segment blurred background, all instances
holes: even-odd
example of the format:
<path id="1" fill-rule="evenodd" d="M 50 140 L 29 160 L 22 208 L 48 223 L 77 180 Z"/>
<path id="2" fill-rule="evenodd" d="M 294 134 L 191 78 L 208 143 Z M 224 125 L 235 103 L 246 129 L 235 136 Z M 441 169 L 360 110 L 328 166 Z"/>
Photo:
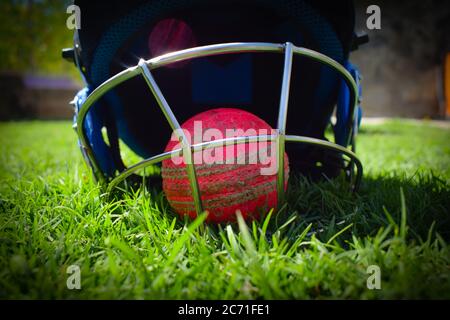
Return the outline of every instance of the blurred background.
<path id="1" fill-rule="evenodd" d="M 356 29 L 369 35 L 370 41 L 352 54 L 352 61 L 360 67 L 363 77 L 363 108 L 365 117 L 395 117 L 425 119 L 448 119 L 450 115 L 450 5 L 447 0 L 395 1 L 376 1 L 356 0 Z M 0 41 L 0 120 L 23 119 L 67 119 L 73 116 L 69 102 L 82 85 L 75 66 L 61 58 L 61 49 L 72 46 L 73 31 L 66 28 L 66 21 L 69 16 L 66 12 L 67 7 L 71 4 L 71 0 L 0 0 Z M 377 4 L 381 9 L 381 30 L 367 30 L 366 21 L 370 14 L 366 13 L 367 6 Z"/>

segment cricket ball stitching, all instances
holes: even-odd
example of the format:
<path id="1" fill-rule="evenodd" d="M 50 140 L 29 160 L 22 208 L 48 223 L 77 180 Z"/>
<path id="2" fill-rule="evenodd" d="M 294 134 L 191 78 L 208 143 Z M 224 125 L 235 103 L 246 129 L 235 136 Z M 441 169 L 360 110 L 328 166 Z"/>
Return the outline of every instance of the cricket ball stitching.
<path id="1" fill-rule="evenodd" d="M 196 171 L 199 188 L 204 209 L 210 212 L 207 221 L 222 222 L 235 220 L 235 211 L 241 209 L 244 218 L 252 217 L 262 209 L 269 209 L 277 205 L 277 191 L 276 187 L 277 175 L 262 175 L 260 170 L 268 166 L 260 163 L 238 164 L 239 161 L 246 160 L 258 155 L 258 151 L 268 153 L 272 150 L 270 142 L 246 142 L 241 150 L 246 152 L 236 152 L 237 145 L 214 147 L 213 149 L 223 148 L 222 153 L 224 155 L 223 164 L 194 164 Z M 247 129 L 259 130 L 264 129 L 269 132 L 273 129 L 266 123 L 254 115 L 242 110 L 221 108 L 211 110 L 198 114 L 184 123 L 181 127 L 192 134 L 194 121 L 203 121 L 202 135 L 206 129 L 215 127 L 224 134 L 227 129 L 241 128 L 248 136 Z M 185 163 L 177 164 L 170 159 L 164 160 L 162 166 L 163 188 L 170 205 L 181 215 L 188 215 L 195 218 L 196 214 Z M 284 169 L 286 188 L 289 171 L 288 159 L 286 153 Z M 234 148 L 232 164 L 226 164 L 230 148 Z M 178 142 L 170 141 L 166 147 L 166 151 L 173 149 Z"/>

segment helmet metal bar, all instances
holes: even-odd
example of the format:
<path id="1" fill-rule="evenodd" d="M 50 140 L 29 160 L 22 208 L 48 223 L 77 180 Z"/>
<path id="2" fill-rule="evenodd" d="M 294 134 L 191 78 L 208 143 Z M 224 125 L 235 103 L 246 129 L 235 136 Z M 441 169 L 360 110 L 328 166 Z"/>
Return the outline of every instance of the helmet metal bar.
<path id="1" fill-rule="evenodd" d="M 252 143 L 256 142 L 275 141 L 277 136 L 275 135 L 258 135 L 256 136 L 247 136 L 235 137 L 223 139 L 219 139 L 215 140 L 191 145 L 192 152 L 196 152 L 211 148 L 231 145 L 235 144 Z M 108 192 L 112 191 L 119 183 L 132 174 L 138 170 L 148 166 L 162 161 L 172 157 L 173 156 L 183 156 L 184 148 L 179 148 L 171 151 L 166 152 L 157 156 L 146 159 L 132 166 L 127 169 L 120 175 L 114 179 L 110 182 L 108 188 Z"/>
<path id="2" fill-rule="evenodd" d="M 277 129 L 278 136 L 276 141 L 277 147 L 277 192 L 278 206 L 281 207 L 281 205 L 284 201 L 284 184 L 285 180 L 284 165 L 285 141 L 286 127 L 289 97 L 291 76 L 292 72 L 293 52 L 293 45 L 289 42 L 285 44 L 285 51 L 284 66 L 281 91 Z"/>
<path id="3" fill-rule="evenodd" d="M 190 59 L 230 53 L 257 52 L 280 52 L 284 49 L 282 44 L 264 43 L 226 43 L 222 44 L 218 44 L 191 48 L 170 53 L 159 56 L 146 61 L 150 70 L 155 69 L 173 63 Z M 106 184 L 108 179 L 103 173 L 93 153 L 93 151 L 86 137 L 84 130 L 84 121 L 89 110 L 100 97 L 120 84 L 140 74 L 141 72 L 138 65 L 124 70 L 110 78 L 95 88 L 87 98 L 78 112 L 77 121 L 77 131 L 82 147 L 90 161 L 87 161 L 87 165 L 91 168 L 96 179 L 102 184 Z"/>
<path id="4" fill-rule="evenodd" d="M 354 191 L 358 188 L 362 175 L 362 164 L 355 154 L 350 150 L 346 148 L 324 140 L 308 137 L 289 135 L 285 135 L 285 141 L 301 143 L 319 146 L 333 151 L 342 153 L 353 161 L 356 165 L 358 170 L 354 184 Z M 221 139 L 191 145 L 193 152 L 198 152 L 206 149 L 237 144 L 263 142 L 276 142 L 278 135 L 259 135 L 255 136 L 244 136 Z M 110 182 L 108 186 L 107 192 L 110 192 L 129 176 L 139 170 L 151 165 L 161 162 L 174 156 L 183 156 L 183 148 L 178 148 L 144 160 L 128 168 Z"/>
<path id="5" fill-rule="evenodd" d="M 362 164 L 352 151 L 342 146 L 323 140 L 300 136 L 286 135 L 286 124 L 288 108 L 291 73 L 294 54 L 307 57 L 336 70 L 343 78 L 350 90 L 350 112 L 351 116 L 348 122 L 350 132 L 348 144 L 350 146 L 358 96 L 358 90 L 357 85 L 351 74 L 338 62 L 318 52 L 306 48 L 298 47 L 289 42 L 284 44 L 264 43 L 226 43 L 192 48 L 166 54 L 146 61 L 140 60 L 138 65 L 127 69 L 110 78 L 95 89 L 87 98 L 79 110 L 77 120 L 77 131 L 82 147 L 85 151 L 94 174 L 99 182 L 109 184 L 107 190 L 112 191 L 119 183 L 138 170 L 165 160 L 176 154 L 180 155 L 184 158 L 197 213 L 202 213 L 201 197 L 192 158 L 194 152 L 227 144 L 236 144 L 260 141 L 266 141 L 277 142 L 277 187 L 279 204 L 284 201 L 284 158 L 285 142 L 305 143 L 320 146 L 344 154 L 356 165 L 357 171 L 353 187 L 354 191 L 358 188 L 362 175 Z M 190 59 L 232 53 L 243 53 L 246 52 L 272 52 L 285 53 L 284 66 L 276 135 L 266 135 L 247 137 L 236 137 L 191 145 L 184 134 L 176 118 L 158 86 L 150 71 L 169 64 Z M 154 156 L 144 160 L 126 169 L 110 181 L 104 175 L 98 164 L 84 130 L 84 122 L 89 109 L 107 92 L 123 82 L 138 75 L 143 76 L 171 127 L 179 138 L 182 148 Z"/>
<path id="6" fill-rule="evenodd" d="M 193 158 L 191 146 L 191 142 L 187 138 L 178 121 L 172 111 L 168 103 L 143 59 L 141 59 L 138 64 L 144 78 L 166 118 L 181 144 L 183 148 L 183 156 L 192 193 L 196 211 L 199 215 L 203 211 L 201 198 L 194 164 L 192 160 Z"/>
<path id="7" fill-rule="evenodd" d="M 362 178 L 363 168 L 361 162 L 354 152 L 340 145 L 324 140 L 313 138 L 301 136 L 290 135 L 286 135 L 286 142 L 293 142 L 309 144 L 318 146 L 337 152 L 341 153 L 350 158 L 351 163 L 355 164 L 357 168 L 357 172 L 353 186 L 354 193 L 359 187 Z"/>
<path id="8" fill-rule="evenodd" d="M 96 180 L 102 184 L 107 183 L 107 180 L 93 154 L 93 151 L 91 146 L 87 139 L 84 128 L 84 121 L 89 110 L 94 104 L 97 101 L 110 90 L 123 82 L 134 77 L 139 74 L 139 70 L 137 66 L 135 66 L 119 73 L 112 77 L 96 88 L 87 98 L 81 107 L 78 111 L 76 128 L 80 143 L 86 155 L 90 160 L 86 162 L 91 169 Z"/>

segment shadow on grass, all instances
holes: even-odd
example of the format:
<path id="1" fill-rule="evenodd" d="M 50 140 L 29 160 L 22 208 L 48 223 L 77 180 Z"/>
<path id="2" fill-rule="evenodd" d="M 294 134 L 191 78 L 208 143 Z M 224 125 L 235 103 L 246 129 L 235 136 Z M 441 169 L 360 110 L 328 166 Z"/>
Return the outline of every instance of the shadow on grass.
<path id="1" fill-rule="evenodd" d="M 352 224 L 352 234 L 356 236 L 372 236 L 382 227 L 390 225 L 389 216 L 393 219 L 395 223 L 400 224 L 402 206 L 401 201 L 401 190 L 403 190 L 406 204 L 406 217 L 410 237 L 426 238 L 431 227 L 434 222 L 434 230 L 446 240 L 450 240 L 450 185 L 444 180 L 431 172 L 417 174 L 410 177 L 395 174 L 364 178 L 360 189 L 356 194 L 352 194 L 341 181 L 325 182 L 315 184 L 298 177 L 291 181 L 288 197 L 288 208 L 280 214 L 279 220 L 285 220 L 294 213 L 298 215 L 297 223 L 291 227 L 291 233 L 301 230 L 307 225 L 312 223 L 312 229 L 322 241 L 326 241 L 345 226 Z"/>
<path id="2" fill-rule="evenodd" d="M 281 228 L 285 237 L 293 241 L 311 224 L 308 237 L 315 235 L 319 240 L 326 242 L 342 229 L 351 225 L 350 231 L 339 237 L 339 243 L 345 247 L 345 241 L 354 236 L 363 238 L 367 236 L 374 236 L 381 228 L 385 228 L 394 223 L 400 226 L 402 209 L 401 196 L 401 189 L 405 197 L 406 219 L 409 239 L 426 239 L 433 223 L 433 231 L 438 233 L 446 241 L 450 241 L 450 188 L 449 183 L 431 172 L 410 176 L 394 174 L 364 177 L 360 190 L 356 193 L 352 193 L 347 183 L 342 180 L 338 180 L 315 183 L 308 181 L 305 177 L 291 176 L 287 196 L 287 204 L 272 215 L 266 231 L 267 239 Z M 176 213 L 172 210 L 163 193 L 152 190 L 150 193 L 152 198 L 170 219 L 177 218 L 177 228 L 190 223 L 190 219 L 180 219 Z M 226 225 L 216 225 L 211 223 L 207 225 L 211 232 L 217 235 Z M 256 227 L 261 228 L 264 223 L 266 214 L 262 214 L 260 218 L 256 220 Z M 239 227 L 234 223 L 231 227 L 237 231 Z"/>

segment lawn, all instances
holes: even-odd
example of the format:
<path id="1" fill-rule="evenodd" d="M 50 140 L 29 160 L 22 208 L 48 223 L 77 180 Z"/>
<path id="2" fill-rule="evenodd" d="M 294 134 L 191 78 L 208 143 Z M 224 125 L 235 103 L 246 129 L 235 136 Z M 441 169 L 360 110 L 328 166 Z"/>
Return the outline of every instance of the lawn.
<path id="1" fill-rule="evenodd" d="M 94 184 L 78 150 L 75 135 L 69 122 L 24 122 L 0 124 L 0 298 L 141 299 L 317 299 L 340 298 L 386 299 L 395 298 L 450 298 L 450 130 L 425 123 L 395 120 L 384 124 L 364 126 L 359 135 L 358 152 L 366 169 L 360 191 L 354 195 L 338 182 L 309 183 L 300 177 L 291 177 L 290 181 L 287 206 L 257 222 L 218 227 L 203 224 L 203 216 L 194 221 L 184 221 L 171 211 L 163 195 L 141 191 L 113 200 Z M 68 268 L 71 264 L 80 266 L 81 290 L 71 290 L 67 288 Z M 370 290 L 367 286 L 368 266 L 378 265 L 381 275 L 381 289 Z"/>

